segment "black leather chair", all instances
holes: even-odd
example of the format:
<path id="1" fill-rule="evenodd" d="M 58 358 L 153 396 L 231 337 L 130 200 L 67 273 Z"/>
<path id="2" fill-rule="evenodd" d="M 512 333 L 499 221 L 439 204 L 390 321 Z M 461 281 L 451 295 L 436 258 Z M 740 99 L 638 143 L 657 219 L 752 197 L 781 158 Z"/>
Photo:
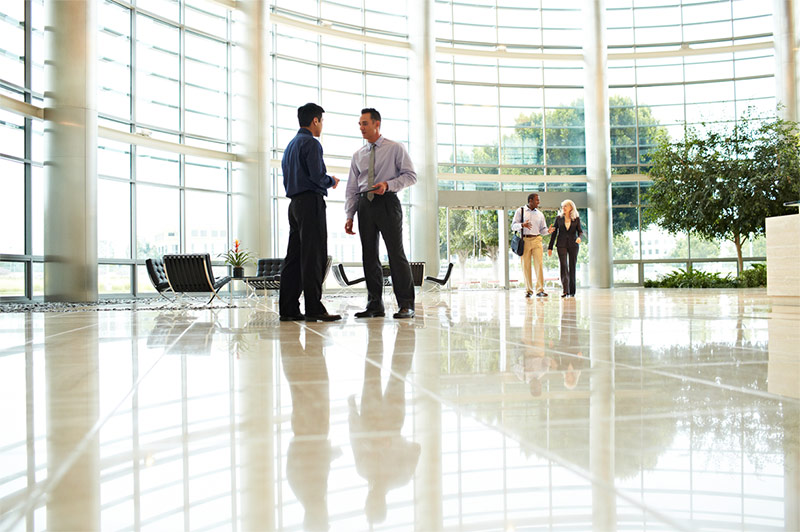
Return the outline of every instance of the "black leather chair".
<path id="1" fill-rule="evenodd" d="M 425 262 L 409 262 L 410 266 L 412 275 L 413 285 L 417 287 L 421 287 L 423 283 L 424 279 L 425 266 Z"/>
<path id="2" fill-rule="evenodd" d="M 342 288 L 347 288 L 357 284 L 365 281 L 365 277 L 360 277 L 353 280 L 349 280 L 345 272 L 345 267 L 341 263 L 333 266 L 333 271 L 334 277 L 338 283 Z"/>
<path id="3" fill-rule="evenodd" d="M 453 269 L 454 263 L 449 263 L 446 265 L 442 265 L 438 274 L 438 277 L 426 276 L 424 281 L 429 281 L 437 285 L 441 286 L 445 286 L 449 280 Z"/>
<path id="4" fill-rule="evenodd" d="M 425 262 L 409 262 L 412 276 L 413 286 L 419 287 L 422 286 L 424 280 Z M 382 265 L 382 270 L 384 281 L 384 286 L 387 287 L 392 285 L 390 265 Z"/>
<path id="5" fill-rule="evenodd" d="M 166 296 L 164 292 L 170 292 L 171 290 L 162 259 L 147 259 L 145 262 L 148 275 L 153 286 L 159 295 L 171 302 L 174 300 Z"/>
<path id="6" fill-rule="evenodd" d="M 392 286 L 391 272 L 389 264 L 382 264 L 381 266 L 383 279 L 383 283 L 384 287 L 388 287 Z"/>
<path id="7" fill-rule="evenodd" d="M 219 290 L 232 280 L 230 276 L 215 278 L 213 272 L 210 254 L 179 254 L 165 255 L 163 259 L 166 276 L 172 290 L 176 295 L 187 293 L 213 293 L 207 304 L 210 304 L 218 294 Z"/>
<path id="8" fill-rule="evenodd" d="M 243 279 L 249 288 L 254 291 L 259 290 L 279 290 L 281 275 L 283 268 L 284 259 L 274 258 L 262 258 L 257 260 L 257 269 L 256 276 L 252 277 L 247 277 Z M 325 273 L 323 279 L 323 284 L 327 276 L 331 266 L 332 260 L 332 256 L 327 256 L 326 267 Z"/>
<path id="9" fill-rule="evenodd" d="M 283 259 L 275 258 L 262 258 L 257 260 L 257 271 L 255 277 L 247 277 L 243 280 L 251 290 L 280 290 L 280 282 L 281 272 L 283 265 Z"/>

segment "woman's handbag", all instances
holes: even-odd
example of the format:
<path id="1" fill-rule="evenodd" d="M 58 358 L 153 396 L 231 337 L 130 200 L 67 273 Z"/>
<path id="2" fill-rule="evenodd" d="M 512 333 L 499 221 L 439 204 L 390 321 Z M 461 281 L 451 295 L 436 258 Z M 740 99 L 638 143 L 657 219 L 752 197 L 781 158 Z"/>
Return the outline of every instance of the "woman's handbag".
<path id="1" fill-rule="evenodd" d="M 522 236 L 521 232 L 514 232 L 514 233 L 511 239 L 510 246 L 513 252 L 519 256 L 522 256 L 524 253 L 524 240 Z M 521 224 L 524 220 L 524 213 L 522 208 L 520 208 L 521 216 Z"/>

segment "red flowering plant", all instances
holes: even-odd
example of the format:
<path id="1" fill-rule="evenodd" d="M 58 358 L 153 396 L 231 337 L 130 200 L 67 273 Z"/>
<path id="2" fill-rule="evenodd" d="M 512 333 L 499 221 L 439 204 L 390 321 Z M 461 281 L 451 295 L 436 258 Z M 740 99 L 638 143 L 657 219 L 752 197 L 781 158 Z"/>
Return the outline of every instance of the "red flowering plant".
<path id="1" fill-rule="evenodd" d="M 251 252 L 245 250 L 244 248 L 240 247 L 240 242 L 238 239 L 234 241 L 234 247 L 226 252 L 218 255 L 220 257 L 224 258 L 224 262 L 234 267 L 243 267 L 247 264 L 253 262 L 253 256 Z"/>

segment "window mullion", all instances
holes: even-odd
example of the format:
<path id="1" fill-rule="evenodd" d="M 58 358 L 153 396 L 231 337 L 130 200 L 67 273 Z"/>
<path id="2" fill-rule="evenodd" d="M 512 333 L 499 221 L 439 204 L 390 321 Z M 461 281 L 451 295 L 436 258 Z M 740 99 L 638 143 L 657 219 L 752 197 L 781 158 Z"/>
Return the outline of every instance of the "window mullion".
<path id="1" fill-rule="evenodd" d="M 186 144 L 185 123 L 185 77 L 186 43 L 185 20 L 186 8 L 184 2 L 181 2 L 180 10 L 179 41 L 179 143 Z M 186 169 L 186 158 L 185 154 L 179 154 L 179 196 L 180 200 L 179 217 L 179 249 L 181 253 L 185 253 L 187 244 L 186 203 L 186 193 L 185 189 L 186 183 L 185 175 Z"/>
<path id="2" fill-rule="evenodd" d="M 30 259 L 33 253 L 33 220 L 32 167 L 31 163 L 33 152 L 32 148 L 33 136 L 32 132 L 33 120 L 27 116 L 24 120 L 24 170 L 24 206 L 23 210 L 24 220 L 24 243 L 23 252 L 26 257 L 24 272 L 24 294 L 29 300 L 33 298 L 33 264 Z M 32 38 L 32 2 L 28 1 L 24 3 L 24 83 L 25 87 L 24 100 L 27 104 L 32 104 L 32 73 L 33 69 Z"/>

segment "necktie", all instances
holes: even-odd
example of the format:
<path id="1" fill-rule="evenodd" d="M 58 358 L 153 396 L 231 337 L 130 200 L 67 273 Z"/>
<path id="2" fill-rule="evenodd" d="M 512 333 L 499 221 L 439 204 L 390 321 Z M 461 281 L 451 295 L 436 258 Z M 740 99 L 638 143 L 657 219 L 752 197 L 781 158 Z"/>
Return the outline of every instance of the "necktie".
<path id="1" fill-rule="evenodd" d="M 368 174 L 367 189 L 371 189 L 374 187 L 375 169 L 375 149 L 376 145 L 371 142 L 370 148 Z M 367 200 L 372 201 L 374 197 L 374 193 L 370 191 L 367 195 Z"/>

